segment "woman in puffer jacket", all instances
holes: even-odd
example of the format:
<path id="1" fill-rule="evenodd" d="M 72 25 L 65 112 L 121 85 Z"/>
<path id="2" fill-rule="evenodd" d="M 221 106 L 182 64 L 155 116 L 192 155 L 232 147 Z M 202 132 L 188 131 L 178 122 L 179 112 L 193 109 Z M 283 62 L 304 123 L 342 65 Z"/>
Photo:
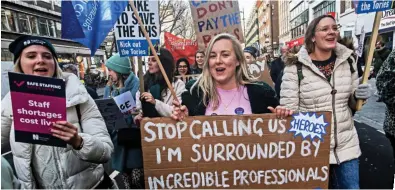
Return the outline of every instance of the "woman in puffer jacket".
<path id="1" fill-rule="evenodd" d="M 109 188 L 113 183 L 104 172 L 103 164 L 109 160 L 113 150 L 113 146 L 104 121 L 94 101 L 87 92 L 84 86 L 74 74 L 62 73 L 56 60 L 56 53 L 54 48 L 49 42 L 42 38 L 30 36 L 21 36 L 9 45 L 10 51 L 14 54 L 15 60 L 14 72 L 40 76 L 51 77 L 62 79 L 66 82 L 66 95 L 67 121 L 59 121 L 54 124 L 51 129 L 52 135 L 61 139 L 67 143 L 67 147 L 65 148 L 15 142 L 14 131 L 14 123 L 12 115 L 12 107 L 10 93 L 7 94 L 2 101 L 1 122 L 1 136 L 2 148 L 10 144 L 17 176 L 23 189 L 45 188 L 46 189 L 78 189 L 101 188 Z M 81 116 L 80 121 L 77 112 L 76 105 L 79 105 Z"/>
<path id="2" fill-rule="evenodd" d="M 307 112 L 332 111 L 332 117 L 330 155 L 330 165 L 329 188 L 343 189 L 341 188 L 354 189 L 359 189 L 359 167 L 358 158 L 361 154 L 358 137 L 354 124 L 351 111 L 356 109 L 356 102 L 358 99 L 365 100 L 370 97 L 370 86 L 367 84 L 359 84 L 356 62 L 352 55 L 353 51 L 338 43 L 339 29 L 334 18 L 328 15 L 323 15 L 313 20 L 308 27 L 305 36 L 305 44 L 300 50 L 297 55 L 288 55 L 285 60 L 286 66 L 284 70 L 283 81 L 281 85 L 281 94 L 280 104 L 294 111 Z"/>

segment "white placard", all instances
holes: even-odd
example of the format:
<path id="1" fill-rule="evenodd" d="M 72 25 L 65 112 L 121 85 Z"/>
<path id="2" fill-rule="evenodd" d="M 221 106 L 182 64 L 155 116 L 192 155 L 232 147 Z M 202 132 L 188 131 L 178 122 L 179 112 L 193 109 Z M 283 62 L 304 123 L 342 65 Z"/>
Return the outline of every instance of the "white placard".
<path id="1" fill-rule="evenodd" d="M 118 107 L 122 113 L 126 113 L 136 107 L 136 104 L 130 91 L 128 91 L 126 92 L 115 97 L 114 96 L 114 101 L 115 101 Z"/>

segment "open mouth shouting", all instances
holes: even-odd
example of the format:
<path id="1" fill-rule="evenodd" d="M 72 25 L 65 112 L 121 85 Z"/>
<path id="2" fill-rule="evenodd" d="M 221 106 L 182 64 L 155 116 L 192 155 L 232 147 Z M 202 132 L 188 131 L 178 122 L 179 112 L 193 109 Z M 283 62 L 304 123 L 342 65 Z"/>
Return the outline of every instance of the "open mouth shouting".
<path id="1" fill-rule="evenodd" d="M 224 74 L 224 73 L 226 69 L 223 67 L 218 67 L 215 69 L 216 73 L 216 74 L 220 75 Z"/>
<path id="2" fill-rule="evenodd" d="M 37 68 L 33 70 L 35 74 L 41 75 L 42 76 L 46 76 L 48 73 L 48 69 L 46 68 Z"/>

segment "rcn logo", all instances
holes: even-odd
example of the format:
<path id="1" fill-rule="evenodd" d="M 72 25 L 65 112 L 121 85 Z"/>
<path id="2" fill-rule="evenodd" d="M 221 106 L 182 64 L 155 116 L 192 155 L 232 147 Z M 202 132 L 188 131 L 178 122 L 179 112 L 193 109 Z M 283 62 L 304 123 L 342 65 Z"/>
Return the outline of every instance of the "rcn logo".
<path id="1" fill-rule="evenodd" d="M 39 140 L 39 136 L 40 135 L 36 134 L 31 135 L 33 136 L 33 140 Z"/>

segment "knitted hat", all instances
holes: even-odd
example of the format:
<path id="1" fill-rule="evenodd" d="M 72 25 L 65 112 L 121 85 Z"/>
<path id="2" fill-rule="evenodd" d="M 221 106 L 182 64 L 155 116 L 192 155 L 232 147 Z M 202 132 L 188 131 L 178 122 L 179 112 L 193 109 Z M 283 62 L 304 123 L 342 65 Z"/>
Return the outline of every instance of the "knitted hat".
<path id="1" fill-rule="evenodd" d="M 52 54 L 55 59 L 57 59 L 57 55 L 55 50 L 52 44 L 48 41 L 41 37 L 36 36 L 22 35 L 12 42 L 9 46 L 9 51 L 14 54 L 14 63 L 20 56 L 20 55 L 25 48 L 32 45 L 41 45 L 46 47 Z"/>
<path id="2" fill-rule="evenodd" d="M 108 68 L 118 73 L 123 74 L 130 74 L 131 72 L 130 62 L 128 57 L 121 57 L 118 53 L 116 54 L 115 54 L 107 60 L 106 64 L 104 65 Z"/>
<path id="3" fill-rule="evenodd" d="M 250 53 L 255 59 L 258 55 L 258 51 L 255 47 L 249 46 L 250 47 L 246 47 L 244 50 L 244 52 Z"/>

